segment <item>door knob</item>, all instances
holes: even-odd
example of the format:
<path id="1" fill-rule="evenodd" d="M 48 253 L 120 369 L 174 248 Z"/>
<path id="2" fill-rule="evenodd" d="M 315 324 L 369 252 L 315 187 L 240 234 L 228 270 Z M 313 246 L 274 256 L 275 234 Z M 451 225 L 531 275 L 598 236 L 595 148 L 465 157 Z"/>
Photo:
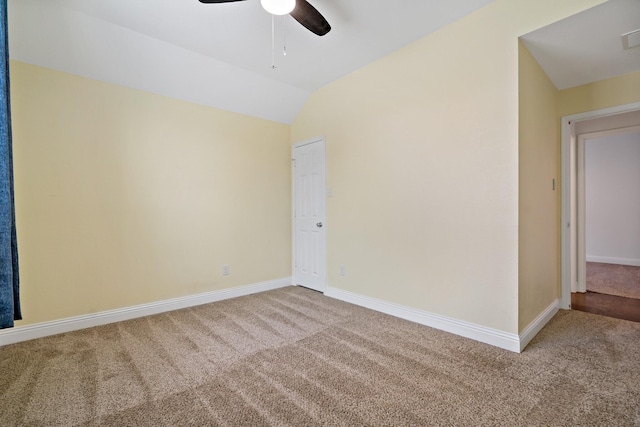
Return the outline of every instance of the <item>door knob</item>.
<path id="1" fill-rule="evenodd" d="M 323 225 L 322 222 L 319 222 L 315 225 L 319 228 L 322 228 Z"/>

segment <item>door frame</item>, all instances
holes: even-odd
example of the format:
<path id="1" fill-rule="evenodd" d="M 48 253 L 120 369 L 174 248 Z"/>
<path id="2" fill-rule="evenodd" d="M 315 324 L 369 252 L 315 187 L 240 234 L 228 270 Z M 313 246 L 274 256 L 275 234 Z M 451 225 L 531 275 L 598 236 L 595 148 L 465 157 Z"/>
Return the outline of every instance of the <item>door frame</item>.
<path id="1" fill-rule="evenodd" d="M 578 279 L 578 241 L 584 242 L 585 236 L 585 227 L 580 225 L 578 219 L 578 213 L 585 206 L 578 206 L 577 202 L 584 205 L 584 199 L 577 201 L 578 182 L 577 147 L 578 141 L 574 124 L 578 122 L 624 113 L 640 110 L 640 102 L 623 105 L 561 117 L 561 177 L 562 181 L 561 208 L 561 309 L 571 309 L 571 289 L 577 289 Z"/>
<path id="2" fill-rule="evenodd" d="M 586 205 L 586 140 L 636 133 L 640 133 L 640 126 L 634 125 L 625 127 L 589 132 L 577 135 L 577 179 L 576 183 L 577 191 L 577 201 L 576 205 L 577 213 L 577 255 L 576 264 L 577 270 L 577 280 L 572 291 L 577 292 L 587 292 L 586 273 L 587 256 L 586 245 L 587 224 Z"/>
<path id="3" fill-rule="evenodd" d="M 320 136 L 296 143 L 292 145 L 291 154 L 291 183 L 292 205 L 291 203 L 292 226 L 292 285 L 297 286 L 296 270 L 296 243 L 297 239 L 296 230 L 296 216 L 295 212 L 296 204 L 295 160 L 295 149 L 304 146 L 316 143 L 322 143 L 322 151 L 324 167 L 322 171 L 323 175 L 322 179 L 325 184 L 325 194 L 322 199 L 323 201 L 323 215 L 324 221 L 323 225 L 325 229 L 325 239 L 323 247 L 324 251 L 324 265 L 320 266 L 324 270 L 323 275 L 322 292 L 324 293 L 327 288 L 327 234 L 326 230 L 327 224 L 326 193 L 327 160 L 326 151 L 326 140 L 324 136 Z"/>

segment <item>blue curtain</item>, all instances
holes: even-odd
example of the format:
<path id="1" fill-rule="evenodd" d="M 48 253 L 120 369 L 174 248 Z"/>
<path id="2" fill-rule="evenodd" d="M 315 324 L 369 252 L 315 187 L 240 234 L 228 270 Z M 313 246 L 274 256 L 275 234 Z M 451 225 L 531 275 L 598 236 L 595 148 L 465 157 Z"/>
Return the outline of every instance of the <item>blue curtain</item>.
<path id="1" fill-rule="evenodd" d="M 12 137 L 11 124 L 8 34 L 7 0 L 0 0 L 0 117 L 0 329 L 14 326 L 14 321 L 22 318 L 20 309 L 17 241 L 15 221 L 13 170 Z"/>

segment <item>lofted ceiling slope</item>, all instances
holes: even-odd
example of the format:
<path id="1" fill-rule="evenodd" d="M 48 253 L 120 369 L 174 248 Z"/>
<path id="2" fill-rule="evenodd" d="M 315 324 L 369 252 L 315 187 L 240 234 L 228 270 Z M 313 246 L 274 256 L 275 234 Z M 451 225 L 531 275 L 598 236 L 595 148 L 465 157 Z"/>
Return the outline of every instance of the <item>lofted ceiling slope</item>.
<path id="1" fill-rule="evenodd" d="M 610 0 L 602 4 L 530 33 L 522 37 L 523 42 L 559 90 L 565 89 L 634 72 L 640 71 L 640 47 L 625 49 L 620 35 L 636 30 L 640 30 L 640 0 Z"/>
<path id="2" fill-rule="evenodd" d="M 376 60 L 489 4 L 493 0 L 395 0 L 310 0 L 331 24 L 333 30 L 322 38 L 312 34 L 288 16 L 275 19 L 276 69 L 272 69 L 271 16 L 263 10 L 258 0 L 219 4 L 203 4 L 196 0 L 9 0 L 10 55 L 12 59 L 112 83 L 287 124 L 292 123 L 310 94 L 319 88 Z M 640 70 L 640 47 L 623 51 L 620 34 L 640 28 L 640 0 L 609 0 L 601 5 L 523 36 L 523 41 L 557 87 L 563 89 Z M 286 41 L 287 56 L 281 55 Z"/>
<path id="3" fill-rule="evenodd" d="M 319 37 L 306 30 L 289 16 L 276 18 L 276 69 L 272 69 L 271 16 L 263 10 L 258 0 L 219 4 L 203 4 L 196 0 L 9 0 L 10 54 L 13 59 L 117 84 L 284 123 L 291 123 L 310 94 L 319 88 L 400 48 L 490 3 L 493 0 L 396 0 L 392 2 L 379 0 L 311 0 L 312 4 L 327 18 L 333 28 L 325 37 Z M 285 36 L 288 55 L 282 55 Z"/>

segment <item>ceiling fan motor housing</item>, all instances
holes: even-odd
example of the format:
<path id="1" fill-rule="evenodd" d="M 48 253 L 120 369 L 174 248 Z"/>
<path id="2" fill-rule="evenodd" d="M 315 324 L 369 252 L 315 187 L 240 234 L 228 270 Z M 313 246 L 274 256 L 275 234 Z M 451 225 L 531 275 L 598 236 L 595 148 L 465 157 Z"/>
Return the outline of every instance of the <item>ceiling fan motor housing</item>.
<path id="1" fill-rule="evenodd" d="M 292 12 L 296 5 L 296 0 L 261 0 L 261 4 L 264 9 L 268 12 L 274 15 L 284 15 L 288 14 Z"/>

